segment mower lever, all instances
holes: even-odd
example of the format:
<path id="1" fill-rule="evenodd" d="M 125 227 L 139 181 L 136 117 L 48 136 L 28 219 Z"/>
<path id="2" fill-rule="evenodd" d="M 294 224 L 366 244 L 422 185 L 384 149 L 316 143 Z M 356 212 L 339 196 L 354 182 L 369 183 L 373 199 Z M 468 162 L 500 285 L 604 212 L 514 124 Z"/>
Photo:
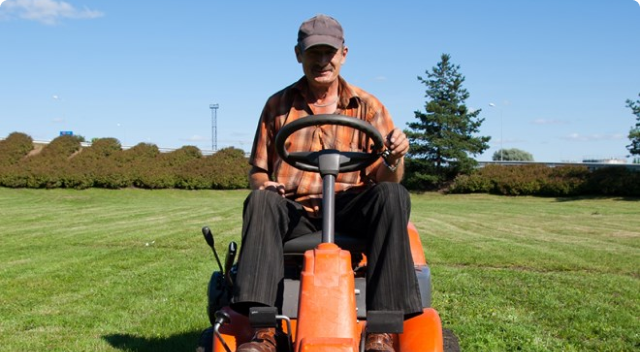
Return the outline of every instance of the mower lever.
<path id="1" fill-rule="evenodd" d="M 236 255 L 237 251 L 237 242 L 233 241 L 229 243 L 228 248 L 226 255 L 225 262 L 224 273 L 226 273 L 225 278 L 228 286 L 231 287 L 233 286 L 233 280 L 231 277 L 231 269 L 235 260 Z"/>
<path id="2" fill-rule="evenodd" d="M 221 310 L 215 311 L 215 316 L 214 333 L 216 337 L 220 340 L 223 346 L 227 352 L 232 352 L 231 350 L 222 336 L 219 331 L 220 327 L 231 322 L 231 316 L 226 312 Z"/>
<path id="3" fill-rule="evenodd" d="M 223 268 L 217 253 L 215 249 L 215 245 L 213 236 L 211 231 L 209 227 L 205 225 L 202 229 L 202 231 L 203 235 L 208 245 L 211 247 L 219 268 L 222 274 L 224 275 L 224 273 Z"/>

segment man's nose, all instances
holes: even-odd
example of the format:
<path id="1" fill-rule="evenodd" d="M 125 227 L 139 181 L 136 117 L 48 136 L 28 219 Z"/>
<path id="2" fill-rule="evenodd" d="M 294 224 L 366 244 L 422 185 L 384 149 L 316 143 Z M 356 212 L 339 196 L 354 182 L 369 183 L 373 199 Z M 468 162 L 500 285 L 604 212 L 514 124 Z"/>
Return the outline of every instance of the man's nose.
<path id="1" fill-rule="evenodd" d="M 320 55 L 319 59 L 319 63 L 323 65 L 325 65 L 329 63 L 331 61 L 332 55 L 328 54 L 324 54 Z"/>

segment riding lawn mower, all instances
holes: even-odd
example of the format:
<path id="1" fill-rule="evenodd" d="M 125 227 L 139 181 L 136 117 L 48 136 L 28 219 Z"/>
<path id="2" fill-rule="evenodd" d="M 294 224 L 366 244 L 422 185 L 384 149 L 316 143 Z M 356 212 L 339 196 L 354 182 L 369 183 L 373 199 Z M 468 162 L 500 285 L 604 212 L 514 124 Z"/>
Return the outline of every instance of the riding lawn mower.
<path id="1" fill-rule="evenodd" d="M 362 170 L 384 155 L 384 140 L 378 131 L 370 124 L 359 119 L 338 115 L 316 115 L 291 122 L 282 127 L 275 140 L 276 150 L 283 161 L 301 170 L 320 173 L 323 181 L 322 231 L 299 237 L 284 243 L 285 267 L 284 289 L 278 307 L 256 307 L 251 309 L 248 316 L 234 311 L 230 306 L 236 269 L 235 259 L 238 247 L 235 242 L 229 243 L 223 266 L 215 250 L 213 235 L 208 227 L 202 228 L 205 239 L 212 249 L 220 269 L 212 274 L 208 289 L 208 314 L 211 326 L 202 333 L 198 351 L 234 352 L 240 344 L 250 341 L 256 328 L 274 327 L 278 329 L 278 352 L 363 352 L 366 333 L 392 333 L 395 350 L 401 352 L 443 352 L 443 334 L 439 314 L 431 305 L 431 274 L 425 258 L 421 241 L 416 228 L 409 222 L 408 229 L 410 246 L 421 295 L 423 313 L 408 319 L 382 311 L 368 311 L 366 305 L 366 242 L 361 239 L 336 232 L 334 228 L 335 200 L 334 184 L 338 173 Z M 334 125 L 350 127 L 362 132 L 373 142 L 372 152 L 348 152 L 331 149 L 312 152 L 287 152 L 285 142 L 290 135 L 301 129 L 320 125 Z"/>

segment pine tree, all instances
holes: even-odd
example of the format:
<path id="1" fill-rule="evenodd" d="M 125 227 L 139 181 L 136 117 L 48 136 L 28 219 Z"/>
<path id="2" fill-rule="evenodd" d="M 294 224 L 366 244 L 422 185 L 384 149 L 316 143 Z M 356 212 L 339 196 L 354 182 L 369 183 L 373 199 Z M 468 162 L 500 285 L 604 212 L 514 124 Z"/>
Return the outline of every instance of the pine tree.
<path id="1" fill-rule="evenodd" d="M 421 181 L 440 183 L 453 179 L 457 174 L 469 172 L 478 163 L 468 155 L 477 155 L 488 149 L 489 137 L 476 136 L 484 119 L 479 118 L 480 110 L 470 111 L 464 103 L 469 97 L 468 91 L 461 86 L 466 79 L 458 71 L 460 67 L 453 64 L 450 60 L 450 55 L 443 54 L 439 63 L 430 72 L 426 71 L 426 79 L 418 75 L 418 80 L 427 87 L 425 96 L 427 100 L 425 104 L 425 112 L 415 110 L 415 117 L 417 121 L 408 123 L 409 130 L 405 130 L 410 142 L 410 159 L 408 165 L 408 177 L 413 179 L 406 182 L 412 186 Z"/>
<path id="2" fill-rule="evenodd" d="M 626 147 L 632 155 L 640 155 L 640 99 L 634 102 L 629 99 L 626 101 L 627 105 L 626 106 L 630 108 L 635 116 L 637 121 L 635 125 L 635 128 L 631 127 L 628 137 L 632 143 Z"/>

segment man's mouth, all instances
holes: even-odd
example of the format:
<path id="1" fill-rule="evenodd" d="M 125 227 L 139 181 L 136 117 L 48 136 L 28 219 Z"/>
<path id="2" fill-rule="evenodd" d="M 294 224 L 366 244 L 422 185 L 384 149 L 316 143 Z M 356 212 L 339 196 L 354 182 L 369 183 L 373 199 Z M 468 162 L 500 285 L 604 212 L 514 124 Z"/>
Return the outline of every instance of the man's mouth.
<path id="1" fill-rule="evenodd" d="M 314 72 L 318 74 L 322 74 L 329 73 L 332 71 L 330 68 L 322 67 L 316 67 L 318 68 L 314 68 Z"/>

